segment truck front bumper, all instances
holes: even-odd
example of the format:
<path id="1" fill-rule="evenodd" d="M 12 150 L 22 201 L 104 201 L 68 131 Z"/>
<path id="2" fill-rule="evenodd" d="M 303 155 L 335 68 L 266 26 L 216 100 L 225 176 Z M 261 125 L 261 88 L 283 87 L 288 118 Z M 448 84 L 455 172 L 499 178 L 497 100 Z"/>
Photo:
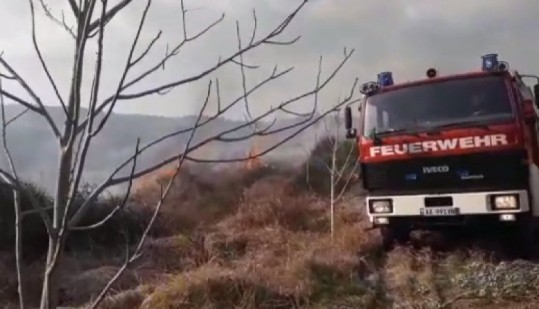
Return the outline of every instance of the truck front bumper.
<path id="1" fill-rule="evenodd" d="M 512 191 L 493 191 L 458 193 L 442 194 L 404 195 L 370 196 L 366 197 L 366 204 L 368 216 L 373 225 L 386 225 L 395 222 L 405 222 L 429 225 L 434 224 L 461 224 L 475 218 L 488 219 L 493 219 L 497 221 L 515 221 L 521 216 L 530 212 L 530 204 L 527 190 L 514 190 Z"/>

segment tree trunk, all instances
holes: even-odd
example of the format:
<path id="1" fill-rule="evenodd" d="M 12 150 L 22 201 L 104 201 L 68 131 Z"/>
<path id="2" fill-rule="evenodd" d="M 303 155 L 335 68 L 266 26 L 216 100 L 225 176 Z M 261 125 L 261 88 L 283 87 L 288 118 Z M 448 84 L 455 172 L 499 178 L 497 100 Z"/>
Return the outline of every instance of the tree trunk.
<path id="1" fill-rule="evenodd" d="M 14 189 L 13 193 L 15 216 L 15 226 L 16 230 L 15 241 L 16 241 L 15 246 L 16 264 L 18 284 L 19 304 L 20 309 L 25 309 L 24 289 L 24 284 L 22 276 L 22 249 L 22 221 L 21 210 L 20 195 L 18 191 Z"/>
<path id="2" fill-rule="evenodd" d="M 334 182 L 332 178 L 331 183 L 332 181 L 331 187 L 330 200 L 331 198 L 330 205 L 330 209 L 331 215 L 330 213 L 331 235 L 333 239 L 335 226 L 334 219 Z M 333 176 L 332 177 L 333 179 Z"/>
<path id="3" fill-rule="evenodd" d="M 58 295 L 58 265 L 61 265 L 61 260 L 63 256 L 64 244 L 67 234 L 67 230 L 65 226 L 67 219 L 66 209 L 69 195 L 70 183 L 70 169 L 72 162 L 72 144 L 68 144 L 65 148 L 61 150 L 58 172 L 56 194 L 53 209 L 53 227 L 51 232 L 50 230 L 47 257 L 45 267 L 45 271 L 42 286 L 42 291 L 40 309 L 52 309 L 57 307 L 59 302 Z M 70 135 L 70 126 L 66 124 L 66 131 L 64 134 L 66 137 Z"/>
<path id="4" fill-rule="evenodd" d="M 337 155 L 338 143 L 335 139 L 332 151 L 332 157 L 330 177 L 330 210 L 331 214 L 330 214 L 331 236 L 333 240 L 334 235 L 335 225 L 334 215 L 335 197 L 335 189 L 336 183 L 335 185 L 336 179 L 335 178 L 337 161 L 336 159 Z"/>
<path id="5" fill-rule="evenodd" d="M 53 229 L 49 237 L 49 243 L 42 288 L 41 304 L 40 309 L 52 309 L 57 307 L 59 303 L 58 294 L 59 290 L 58 273 L 58 265 L 61 265 L 61 260 L 63 256 L 64 244 L 68 232 L 66 227 L 68 214 L 66 208 L 68 204 L 71 185 L 71 170 L 73 162 L 73 144 L 75 132 L 78 122 L 80 103 L 80 92 L 82 80 L 84 52 L 87 34 L 82 32 L 84 21 L 84 17 L 78 20 L 79 26 L 75 54 L 75 60 L 73 71 L 73 76 L 67 109 L 67 117 L 61 142 L 56 192 L 54 201 L 53 220 Z M 86 13 L 91 15 L 93 7 Z M 74 195 L 78 188 L 74 188 Z"/>
<path id="6" fill-rule="evenodd" d="M 59 289 L 58 274 L 58 268 L 57 266 L 62 257 L 63 247 L 61 239 L 54 236 L 49 236 L 49 243 L 45 271 L 43 280 L 41 300 L 40 309 L 54 309 L 59 305 L 58 293 Z M 56 255 L 57 250 L 58 254 Z"/>

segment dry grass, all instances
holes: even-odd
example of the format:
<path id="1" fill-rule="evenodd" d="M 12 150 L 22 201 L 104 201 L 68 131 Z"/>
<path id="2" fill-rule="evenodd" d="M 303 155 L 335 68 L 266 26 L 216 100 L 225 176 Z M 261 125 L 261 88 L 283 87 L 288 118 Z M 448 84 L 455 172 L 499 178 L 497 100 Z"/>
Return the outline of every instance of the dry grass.
<path id="1" fill-rule="evenodd" d="M 399 247 L 389 252 L 382 252 L 376 232 L 364 230 L 367 226 L 357 200 L 346 200 L 337 208 L 335 236 L 330 236 L 328 204 L 324 198 L 306 191 L 298 191 L 293 184 L 297 179 L 277 170 L 264 168 L 244 173 L 225 170 L 217 174 L 201 174 L 185 169 L 179 178 L 173 195 L 167 200 L 154 231 L 145 244 L 143 254 L 133 269 L 127 272 L 102 304 L 102 308 L 394 308 L 501 308 L 509 306 L 516 308 L 525 303 L 533 304 L 539 288 L 539 271 L 534 263 L 501 262 L 472 251 L 456 250 L 441 252 L 428 248 Z M 80 305 L 91 300 L 122 261 L 122 256 L 113 251 L 82 250 L 78 248 L 67 253 L 62 269 L 62 297 L 65 305 Z M 12 255 L 0 253 L 0 271 L 8 275 L 0 277 L 0 300 L 6 303 L 16 301 L 16 283 L 14 279 Z M 140 187 L 133 200 L 132 223 L 141 222 L 142 215 L 152 210 L 151 202 L 159 191 L 159 186 L 152 186 Z M 26 266 L 27 297 L 35 301 L 39 296 L 39 283 L 42 261 L 36 261 Z M 100 233 L 113 233 L 114 224 Z"/>
<path id="2" fill-rule="evenodd" d="M 228 263 L 224 263 L 218 258 L 194 270 L 179 274 L 160 286 L 145 300 L 143 308 L 229 308 L 233 307 L 248 308 L 294 308 L 298 306 L 326 300 L 341 295 L 353 295 L 364 296 L 354 283 L 365 272 L 357 253 L 367 244 L 355 236 L 349 237 L 344 235 L 354 235 L 355 229 L 344 231 L 338 236 L 340 240 L 333 242 L 329 239 L 312 233 L 295 233 L 279 227 L 248 231 L 251 236 L 247 241 L 247 248 L 242 256 Z M 328 295 L 328 291 L 333 291 L 332 295 Z"/>
<path id="3" fill-rule="evenodd" d="M 343 209 L 337 217 L 337 230 L 334 239 L 329 235 L 327 205 L 317 197 L 307 194 L 298 194 L 289 190 L 287 178 L 275 176 L 255 182 L 244 194 L 237 211 L 206 231 L 204 247 L 209 257 L 208 263 L 198 268 L 179 274 L 160 286 L 145 300 L 143 308 L 228 308 L 236 306 L 242 308 L 292 308 L 319 303 L 340 295 L 363 297 L 362 289 L 354 284 L 369 272 L 361 257 L 361 252 L 369 251 L 373 246 L 364 231 L 356 213 Z"/>

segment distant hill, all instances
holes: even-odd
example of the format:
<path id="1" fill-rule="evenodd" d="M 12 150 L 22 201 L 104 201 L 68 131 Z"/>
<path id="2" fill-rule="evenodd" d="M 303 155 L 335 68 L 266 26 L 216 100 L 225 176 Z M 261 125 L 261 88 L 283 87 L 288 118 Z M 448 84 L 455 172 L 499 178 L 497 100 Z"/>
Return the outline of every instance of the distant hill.
<path id="1" fill-rule="evenodd" d="M 102 132 L 95 138 L 87 161 L 84 182 L 97 183 L 101 181 L 121 162 L 133 154 L 137 137 L 140 137 L 142 145 L 168 133 L 192 126 L 196 120 L 196 116 L 170 117 L 130 114 L 112 114 Z M 49 191 L 54 189 L 52 180 L 56 175 L 58 155 L 56 143 L 48 126 L 41 116 L 28 112 L 8 127 L 8 141 L 20 176 L 28 180 L 38 182 Z M 295 158 L 292 162 L 301 162 L 314 143 L 316 138 L 333 126 L 332 121 L 327 121 L 328 125 L 319 124 L 316 128 L 308 129 L 266 157 L 275 159 L 286 158 L 289 163 L 291 157 Z M 215 142 L 200 149 L 195 153 L 195 157 L 216 158 L 232 158 L 247 154 L 254 141 L 243 141 L 232 144 Z M 183 134 L 172 138 L 139 158 L 139 167 L 142 168 L 178 152 L 187 141 L 189 134 Z M 194 143 L 204 138 L 241 124 L 243 122 L 220 118 L 196 132 Z M 273 136 L 257 139 L 260 149 L 290 134 L 289 130 Z M 50 107 L 49 110 L 54 121 L 62 128 L 63 110 L 59 107 Z M 24 109 L 17 105 L 6 105 L 6 114 L 8 118 L 20 113 Z M 295 123 L 301 119 L 295 118 L 278 121 L 272 128 L 278 128 Z M 249 127 L 226 136 L 243 136 L 250 133 Z M 1 155 L 0 166 L 7 168 L 5 156 Z M 86 110 L 83 110 L 81 115 L 85 116 Z M 261 128 L 268 124 L 260 123 Z"/>

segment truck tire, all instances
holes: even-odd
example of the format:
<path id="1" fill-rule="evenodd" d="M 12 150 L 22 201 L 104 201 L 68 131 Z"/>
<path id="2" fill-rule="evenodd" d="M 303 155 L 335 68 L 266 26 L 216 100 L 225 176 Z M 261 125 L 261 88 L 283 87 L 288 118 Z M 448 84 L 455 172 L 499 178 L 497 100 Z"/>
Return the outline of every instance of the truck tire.
<path id="1" fill-rule="evenodd" d="M 380 231 L 382 239 L 382 245 L 385 250 L 392 250 L 395 244 L 400 245 L 407 243 L 410 239 L 410 229 L 404 226 L 398 225 L 390 225 L 388 226 L 381 226 Z"/>
<path id="2" fill-rule="evenodd" d="M 539 225 L 537 219 L 533 217 L 527 217 L 520 222 L 517 228 L 515 243 L 518 247 L 518 251 L 524 259 L 536 259 L 539 255 L 539 244 L 538 229 Z"/>

